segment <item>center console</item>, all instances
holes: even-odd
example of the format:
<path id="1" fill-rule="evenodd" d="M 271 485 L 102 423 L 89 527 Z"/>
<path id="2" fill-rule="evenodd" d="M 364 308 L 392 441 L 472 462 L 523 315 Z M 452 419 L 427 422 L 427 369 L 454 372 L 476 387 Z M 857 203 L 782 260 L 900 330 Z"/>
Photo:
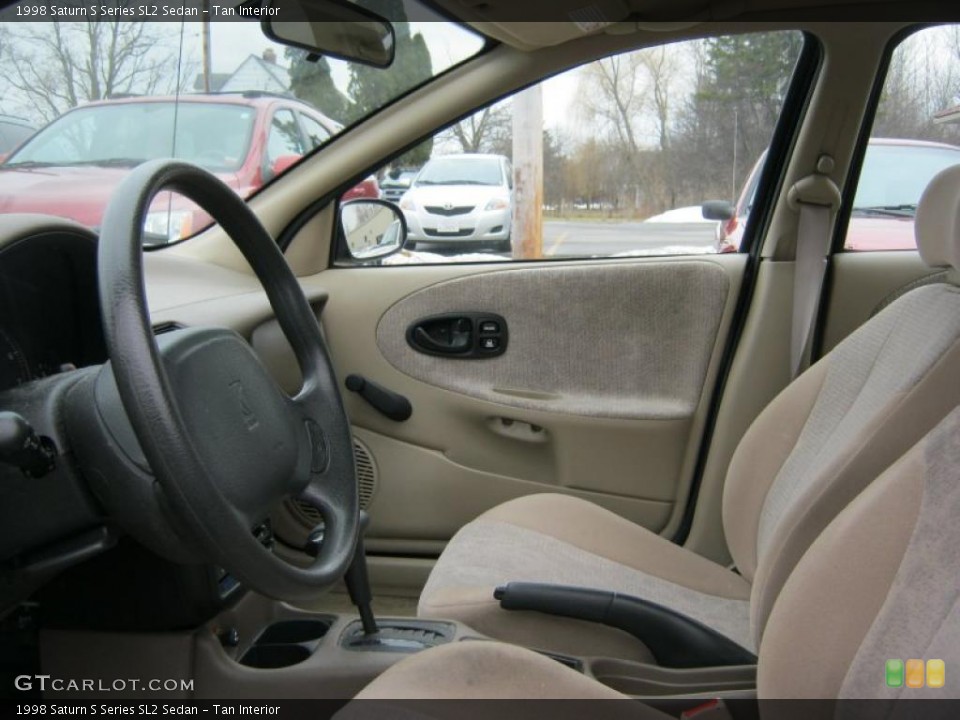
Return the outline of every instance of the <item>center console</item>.
<path id="1" fill-rule="evenodd" d="M 378 619 L 380 639 L 366 637 L 360 619 L 355 615 L 312 613 L 250 594 L 235 608 L 229 611 L 198 638 L 194 668 L 197 697 L 289 697 L 350 698 L 393 664 L 423 649 L 452 642 L 483 642 L 489 640 L 463 624 L 451 621 L 402 618 Z M 751 697 L 756 683 L 756 665 L 691 668 L 672 668 L 611 658 L 543 654 L 620 692 L 634 697 L 701 700 L 718 697 Z"/>
<path id="2" fill-rule="evenodd" d="M 58 677 L 173 677 L 193 679 L 192 691 L 176 697 L 199 699 L 290 698 L 349 699 L 394 664 L 411 655 L 447 643 L 491 641 L 464 624 L 440 619 L 374 618 L 362 541 L 344 579 L 357 614 L 314 612 L 249 593 L 198 629 L 174 633 L 144 633 L 48 631 L 41 635 L 41 654 L 46 672 Z M 663 617 L 664 609 L 627 598 L 586 590 L 513 583 L 497 590 L 503 609 L 542 612 L 606 624 L 638 637 L 656 659 L 646 663 L 606 657 L 582 657 L 543 652 L 549 657 L 624 694 L 651 701 L 659 699 L 696 705 L 710 698 L 749 698 L 755 695 L 756 667 L 754 655 L 725 643 L 684 617 Z M 320 535 L 312 539 L 317 547 L 323 542 Z"/>

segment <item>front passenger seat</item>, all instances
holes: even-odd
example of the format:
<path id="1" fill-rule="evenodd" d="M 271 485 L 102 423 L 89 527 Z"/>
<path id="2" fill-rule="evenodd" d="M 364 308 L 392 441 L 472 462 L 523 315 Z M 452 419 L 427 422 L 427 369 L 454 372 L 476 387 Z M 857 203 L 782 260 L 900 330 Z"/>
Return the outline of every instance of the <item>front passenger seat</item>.
<path id="1" fill-rule="evenodd" d="M 789 578 L 774 607 L 759 655 L 757 696 L 762 700 L 807 698 L 918 699 L 960 698 L 960 684 L 947 669 L 960 665 L 960 554 L 960 412 L 958 408 L 842 511 L 808 549 Z M 393 666 L 358 695 L 356 699 L 614 699 L 627 697 L 587 676 L 523 648 L 495 642 L 456 642 L 420 653 Z M 869 705 L 849 714 L 859 717 L 954 717 L 954 706 L 933 707 L 928 714 L 885 705 Z M 835 717 L 836 706 L 761 706 L 760 717 Z M 669 720 L 670 716 L 638 703 L 606 705 L 601 710 L 640 720 Z M 463 706 L 418 705 L 419 717 L 432 714 L 462 717 Z M 509 707 L 532 718 L 543 714 L 545 706 Z M 904 662 L 928 662 L 912 679 L 904 670 Z M 901 662 L 899 671 L 885 672 L 891 659 Z M 584 714 L 584 706 L 574 706 L 570 717 Z M 362 708 L 348 705 L 345 719 Z"/>
<path id="2" fill-rule="evenodd" d="M 547 614 L 502 610 L 492 594 L 497 586 L 516 581 L 576 586 L 613 591 L 657 603 L 704 624 L 749 650 L 757 649 L 767 617 L 786 580 L 810 544 L 853 498 L 960 404 L 960 225 L 960 164 L 939 174 L 925 191 L 916 215 L 916 235 L 921 256 L 930 267 L 952 267 L 951 282 L 923 287 L 908 293 L 876 315 L 783 391 L 758 417 L 742 440 L 732 460 L 724 487 L 723 520 L 725 535 L 738 572 L 727 569 L 589 502 L 555 494 L 526 496 L 500 505 L 463 527 L 450 542 L 431 573 L 420 599 L 419 616 L 458 619 L 488 636 L 539 649 L 582 656 L 612 656 L 650 663 L 652 655 L 640 641 L 620 630 Z"/>

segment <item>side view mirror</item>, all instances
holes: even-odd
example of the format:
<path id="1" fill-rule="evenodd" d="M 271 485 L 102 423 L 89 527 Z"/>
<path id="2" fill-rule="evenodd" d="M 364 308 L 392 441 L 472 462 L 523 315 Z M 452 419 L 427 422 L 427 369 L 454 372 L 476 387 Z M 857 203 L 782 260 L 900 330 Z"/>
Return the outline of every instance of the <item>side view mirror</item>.
<path id="1" fill-rule="evenodd" d="M 402 212 L 393 204 L 386 201 L 375 199 L 358 199 L 341 204 L 339 212 L 339 228 L 350 256 L 355 260 L 366 261 L 384 258 L 401 250 L 406 240 L 407 232 L 406 222 Z"/>
<path id="2" fill-rule="evenodd" d="M 707 201 L 701 205 L 701 210 L 703 218 L 707 220 L 727 221 L 736 216 L 736 208 L 733 203 L 726 201 Z"/>
<path id="3" fill-rule="evenodd" d="M 301 155 L 292 154 L 279 156 L 274 162 L 270 168 L 271 178 L 277 177 L 302 159 Z"/>

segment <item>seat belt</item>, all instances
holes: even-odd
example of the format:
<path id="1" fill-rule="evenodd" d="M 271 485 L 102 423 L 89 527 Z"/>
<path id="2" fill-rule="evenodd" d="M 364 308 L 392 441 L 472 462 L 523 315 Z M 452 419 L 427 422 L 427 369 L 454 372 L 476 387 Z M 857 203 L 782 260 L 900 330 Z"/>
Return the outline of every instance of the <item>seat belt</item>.
<path id="1" fill-rule="evenodd" d="M 788 195 L 788 205 L 799 214 L 795 261 L 792 326 L 791 337 L 791 375 L 794 379 L 800 374 L 810 357 L 829 259 L 832 236 L 830 231 L 833 213 L 838 209 L 841 201 L 841 192 L 828 174 L 833 171 L 834 161 L 829 155 L 823 155 L 818 160 L 816 173 L 802 179 L 790 188 Z"/>

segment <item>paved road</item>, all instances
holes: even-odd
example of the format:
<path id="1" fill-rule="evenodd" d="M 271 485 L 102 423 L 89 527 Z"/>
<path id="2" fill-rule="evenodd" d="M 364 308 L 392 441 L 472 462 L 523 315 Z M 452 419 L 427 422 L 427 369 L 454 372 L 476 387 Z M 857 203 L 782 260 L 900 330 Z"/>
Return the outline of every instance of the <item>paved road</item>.
<path id="1" fill-rule="evenodd" d="M 544 224 L 543 252 L 545 256 L 556 257 L 586 255 L 608 255 L 626 251 L 661 248 L 667 246 L 689 246 L 706 249 L 713 246 L 715 227 L 713 223 L 645 223 L 639 222 L 603 223 L 555 221 L 546 220 Z"/>
<path id="2" fill-rule="evenodd" d="M 661 250 L 668 249 L 664 254 L 695 254 L 699 252 L 713 252 L 715 227 L 713 223 L 574 222 L 545 220 L 544 224 L 543 257 L 562 257 L 607 256 L 634 251 L 642 255 L 645 251 L 654 256 Z M 490 250 L 478 249 L 466 250 L 452 246 L 444 247 L 426 246 L 418 249 L 422 252 L 433 253 L 453 258 L 464 254 L 481 253 L 476 259 L 482 259 L 482 254 L 489 256 Z M 509 254 L 503 253 L 501 257 L 508 258 Z M 429 261 L 437 260 L 435 254 Z"/>

